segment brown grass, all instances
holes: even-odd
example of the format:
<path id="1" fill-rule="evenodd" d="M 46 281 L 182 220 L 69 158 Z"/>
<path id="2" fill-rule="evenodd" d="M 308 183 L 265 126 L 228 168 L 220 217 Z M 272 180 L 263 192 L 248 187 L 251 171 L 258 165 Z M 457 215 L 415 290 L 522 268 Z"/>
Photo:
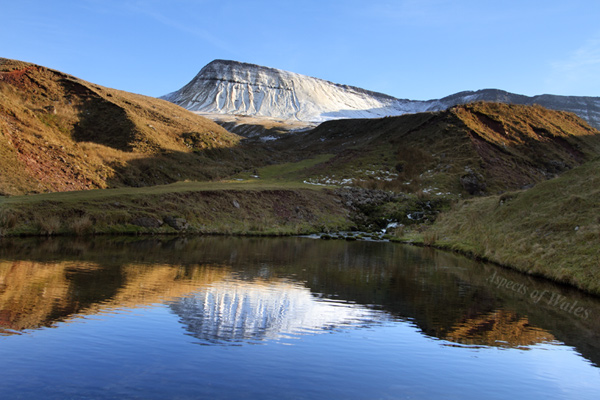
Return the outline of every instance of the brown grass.
<path id="1" fill-rule="evenodd" d="M 59 233 L 61 226 L 61 221 L 58 216 L 38 215 L 35 219 L 36 224 L 40 233 L 41 234 L 50 236 Z"/>
<path id="2" fill-rule="evenodd" d="M 85 216 L 74 218 L 70 223 L 70 231 L 77 235 L 83 235 L 88 234 L 93 232 L 93 220 L 87 215 L 83 215 Z"/>
<path id="3" fill-rule="evenodd" d="M 126 185 L 140 186 L 158 183 L 167 183 L 186 178 L 207 179 L 232 174 L 236 168 L 244 167 L 240 162 L 247 157 L 239 148 L 240 137 L 230 133 L 211 121 L 165 101 L 102 87 L 47 68 L 11 60 L 0 59 L 0 178 L 0 193 L 12 195 L 37 192 L 81 190 Z M 163 172 L 154 176 L 141 176 L 145 165 L 154 165 Z M 219 149 L 228 149 L 215 159 L 211 152 Z M 141 160 L 146 160 L 144 165 L 140 165 Z M 183 159 L 185 167 L 180 168 Z"/>

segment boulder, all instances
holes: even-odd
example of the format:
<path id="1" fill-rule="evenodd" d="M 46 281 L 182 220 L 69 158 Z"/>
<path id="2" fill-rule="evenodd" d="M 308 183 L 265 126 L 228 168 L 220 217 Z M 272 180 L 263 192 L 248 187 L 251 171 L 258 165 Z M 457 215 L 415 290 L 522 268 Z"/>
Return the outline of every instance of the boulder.
<path id="1" fill-rule="evenodd" d="M 167 216 L 169 217 L 164 218 L 164 223 L 165 223 L 174 229 L 179 231 L 188 229 L 189 228 L 189 224 L 186 219 L 177 217 Z"/>
<path id="2" fill-rule="evenodd" d="M 146 228 L 158 228 L 163 225 L 162 221 L 158 219 L 150 217 L 139 217 L 131 221 L 131 224 L 139 226 Z"/>
<path id="3" fill-rule="evenodd" d="M 469 194 L 474 195 L 480 195 L 485 194 L 486 184 L 481 176 L 470 171 L 470 172 L 460 177 L 460 182 L 463 187 Z"/>

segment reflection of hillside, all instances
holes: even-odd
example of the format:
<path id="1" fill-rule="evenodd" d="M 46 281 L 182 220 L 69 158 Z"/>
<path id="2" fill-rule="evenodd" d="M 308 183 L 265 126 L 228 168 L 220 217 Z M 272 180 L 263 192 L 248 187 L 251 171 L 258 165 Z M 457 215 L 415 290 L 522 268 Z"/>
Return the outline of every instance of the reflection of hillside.
<path id="1" fill-rule="evenodd" d="M 554 336 L 544 330 L 531 326 L 527 317 L 519 316 L 513 312 L 505 310 L 498 310 L 490 313 L 472 318 L 457 324 L 449 331 L 444 339 L 462 344 L 473 345 L 482 345 L 514 348 L 515 347 L 524 348 L 540 343 L 549 342 L 555 340 Z"/>
<path id="2" fill-rule="evenodd" d="M 119 288 L 114 297 L 100 304 L 96 304 L 90 308 L 96 309 L 119 308 L 134 308 L 166 301 L 186 295 L 202 287 L 223 279 L 230 274 L 230 270 L 225 266 L 200 265 L 189 268 L 181 268 L 177 265 L 126 265 L 121 269 L 124 280 L 123 286 Z"/>
<path id="3" fill-rule="evenodd" d="M 59 268 L 53 263 L 42 263 L 26 261 L 0 262 L 0 333 L 10 333 L 10 331 L 17 331 L 36 328 L 47 325 L 57 308 L 63 308 L 69 289 L 69 283 L 65 275 L 65 267 Z"/>
<path id="4" fill-rule="evenodd" d="M 338 327 L 351 325 L 385 315 L 354 304 L 317 298 L 303 285 L 286 280 L 260 280 L 244 281 L 237 279 L 218 282 L 192 295 L 173 302 L 170 306 L 180 317 L 190 334 L 204 342 L 216 343 L 252 340 L 277 339 L 290 334 L 300 334 L 310 332 L 320 332 Z"/>
<path id="5" fill-rule="evenodd" d="M 66 262 L 46 263 L 23 261 L 0 262 L 0 334 L 8 334 L 23 330 L 51 326 L 55 321 L 68 319 L 73 314 L 90 314 L 115 308 L 135 308 L 183 296 L 215 281 L 220 280 L 229 274 L 228 269 L 220 266 L 198 266 L 182 268 L 177 265 L 139 265 L 135 264 L 109 268 L 94 264 Z"/>

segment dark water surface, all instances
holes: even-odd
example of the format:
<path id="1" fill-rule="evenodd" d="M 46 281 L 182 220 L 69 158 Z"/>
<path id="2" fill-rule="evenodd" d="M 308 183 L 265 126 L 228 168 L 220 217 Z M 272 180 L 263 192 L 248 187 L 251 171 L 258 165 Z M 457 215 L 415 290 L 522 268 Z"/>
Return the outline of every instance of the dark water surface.
<path id="1" fill-rule="evenodd" d="M 0 240 L 0 397 L 8 399 L 509 399 L 600 399 L 600 300 L 567 288 L 446 253 L 390 243 L 326 241 L 303 238 L 239 238 L 203 237 L 142 239 L 117 238 L 33 240 Z"/>

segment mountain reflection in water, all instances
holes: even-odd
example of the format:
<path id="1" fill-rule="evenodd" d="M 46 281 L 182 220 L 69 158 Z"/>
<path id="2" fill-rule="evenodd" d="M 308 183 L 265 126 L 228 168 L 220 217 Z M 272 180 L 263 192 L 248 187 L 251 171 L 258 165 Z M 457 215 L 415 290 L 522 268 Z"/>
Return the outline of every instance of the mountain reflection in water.
<path id="1" fill-rule="evenodd" d="M 315 333 L 333 329 L 361 324 L 373 323 L 377 320 L 385 317 L 383 313 L 370 310 L 363 306 L 317 297 L 301 284 L 285 280 L 274 280 L 268 281 L 256 280 L 248 282 L 237 280 L 227 280 L 212 285 L 193 295 L 184 297 L 169 305 L 180 317 L 190 334 L 204 342 L 214 343 L 248 341 L 275 340 L 292 335 Z"/>
<path id="2" fill-rule="evenodd" d="M 0 264 L 0 335 L 16 334 L 38 328 L 55 326 L 57 322 L 117 309 L 131 309 L 166 303 L 189 334 L 206 344 L 225 344 L 274 340 L 342 328 L 380 324 L 389 321 L 408 321 L 429 337 L 466 346 L 488 346 L 525 349 L 538 343 L 561 342 L 573 347 L 596 366 L 600 361 L 600 304 L 597 299 L 573 290 L 450 254 L 418 248 L 387 243 L 320 241 L 302 238 L 237 238 L 199 237 L 182 239 L 164 238 L 143 239 L 117 238 L 26 240 L 2 240 Z M 529 293 L 544 291 L 561 295 L 585 309 L 589 318 L 582 318 L 545 301 L 534 302 Z M 494 284 L 490 276 L 500 276 L 529 290 L 527 295 Z"/>

